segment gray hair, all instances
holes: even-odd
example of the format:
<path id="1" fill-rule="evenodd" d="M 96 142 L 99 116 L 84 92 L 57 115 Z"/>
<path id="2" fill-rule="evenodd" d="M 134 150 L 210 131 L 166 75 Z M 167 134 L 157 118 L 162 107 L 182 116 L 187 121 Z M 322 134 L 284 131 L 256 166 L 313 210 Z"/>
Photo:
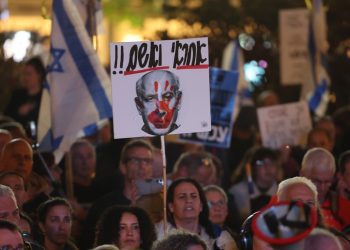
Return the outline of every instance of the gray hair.
<path id="1" fill-rule="evenodd" d="M 15 202 L 16 200 L 15 195 L 12 189 L 9 187 L 5 185 L 0 184 L 0 197 L 9 197 L 13 199 Z"/>
<path id="2" fill-rule="evenodd" d="M 314 168 L 316 168 L 322 171 L 329 170 L 331 170 L 333 174 L 335 173 L 336 169 L 336 165 L 335 160 L 333 156 L 328 150 L 322 148 L 316 147 L 318 148 L 313 148 L 308 150 L 304 156 L 302 162 L 301 170 L 299 171 L 303 174 L 301 175 L 308 177 Z"/>

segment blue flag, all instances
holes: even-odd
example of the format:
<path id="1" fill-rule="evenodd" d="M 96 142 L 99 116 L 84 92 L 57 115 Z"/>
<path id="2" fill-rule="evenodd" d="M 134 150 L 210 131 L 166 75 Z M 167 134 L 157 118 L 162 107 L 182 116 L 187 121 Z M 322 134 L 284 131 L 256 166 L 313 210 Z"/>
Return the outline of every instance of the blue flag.
<path id="1" fill-rule="evenodd" d="M 313 91 L 310 95 L 308 101 L 310 110 L 314 112 L 316 116 L 322 117 L 326 112 L 327 107 L 329 99 L 329 92 L 330 80 L 327 70 L 328 66 L 327 59 L 328 42 L 327 41 L 327 30 L 326 19 L 324 9 L 322 4 L 322 0 L 313 0 L 313 6 L 311 15 L 309 44 L 311 64 L 312 73 L 315 87 Z"/>
<path id="2" fill-rule="evenodd" d="M 70 0 L 53 0 L 53 7 L 52 27 L 51 40 L 51 58 L 47 70 L 47 82 L 44 88 L 39 116 L 38 133 L 38 140 L 41 144 L 41 149 L 50 149 L 55 151 L 56 161 L 59 161 L 63 154 L 68 151 L 70 146 L 76 139 L 80 130 L 93 131 L 90 128 L 99 121 L 112 116 L 111 97 L 111 87 L 110 80 L 97 55 L 94 49 L 84 24 L 74 3 Z"/>

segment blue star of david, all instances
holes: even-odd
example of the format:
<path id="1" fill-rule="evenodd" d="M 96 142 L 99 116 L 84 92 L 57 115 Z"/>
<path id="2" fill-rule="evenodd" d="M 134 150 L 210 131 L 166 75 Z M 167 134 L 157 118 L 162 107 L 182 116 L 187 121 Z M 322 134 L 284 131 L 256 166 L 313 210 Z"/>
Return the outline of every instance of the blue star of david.
<path id="1" fill-rule="evenodd" d="M 51 51 L 52 58 L 52 62 L 49 66 L 48 64 L 48 72 L 64 72 L 62 65 L 60 61 L 61 58 L 65 52 L 65 50 L 64 49 L 52 48 L 51 47 L 50 53 Z"/>

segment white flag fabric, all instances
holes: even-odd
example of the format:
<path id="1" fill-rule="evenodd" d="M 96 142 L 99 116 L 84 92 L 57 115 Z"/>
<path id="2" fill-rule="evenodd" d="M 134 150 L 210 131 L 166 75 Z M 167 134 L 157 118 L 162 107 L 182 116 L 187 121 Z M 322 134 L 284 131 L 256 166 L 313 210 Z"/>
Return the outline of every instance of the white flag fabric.
<path id="1" fill-rule="evenodd" d="M 95 126 L 98 121 L 112 116 L 111 97 L 111 87 L 110 80 L 97 55 L 92 45 L 84 24 L 74 3 L 70 0 L 53 0 L 53 7 L 52 27 L 51 40 L 51 58 L 47 70 L 47 82 L 44 88 L 38 126 L 38 140 L 41 144 L 41 150 L 51 145 L 55 153 L 57 162 L 64 153 L 68 151 L 70 146 L 76 139 L 79 131 L 83 129 L 90 129 Z"/>
<path id="2" fill-rule="evenodd" d="M 329 99 L 329 93 L 330 79 L 327 72 L 327 53 L 328 49 L 327 34 L 327 29 L 325 13 L 323 5 L 322 0 L 313 0 L 313 7 L 311 15 L 310 40 L 310 55 L 312 72 L 314 80 L 314 85 L 315 87 L 308 100 L 310 110 L 317 116 L 322 117 L 326 112 L 327 107 Z"/>
<path id="3" fill-rule="evenodd" d="M 222 64 L 222 69 L 227 70 L 235 71 L 239 73 L 239 77 L 237 85 L 237 91 L 238 95 L 235 101 L 234 110 L 234 121 L 239 113 L 240 106 L 254 106 L 252 99 L 251 94 L 249 87 L 249 83 L 245 80 L 244 65 L 244 59 L 243 52 L 239 44 L 238 40 L 232 40 L 225 48 L 223 53 Z"/>

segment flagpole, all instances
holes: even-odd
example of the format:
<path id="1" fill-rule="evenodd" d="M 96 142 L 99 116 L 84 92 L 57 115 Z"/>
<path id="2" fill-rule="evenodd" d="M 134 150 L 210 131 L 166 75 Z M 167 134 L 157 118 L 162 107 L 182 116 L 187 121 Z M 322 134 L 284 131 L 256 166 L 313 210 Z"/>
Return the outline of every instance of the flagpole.
<path id="1" fill-rule="evenodd" d="M 163 162 L 163 215 L 164 231 L 164 235 L 167 235 L 167 213 L 166 209 L 167 201 L 167 180 L 166 163 L 165 144 L 164 135 L 160 136 L 161 142 L 162 164 Z"/>
<path id="2" fill-rule="evenodd" d="M 73 176 L 72 165 L 71 154 L 69 150 L 65 155 L 65 171 L 66 189 L 67 198 L 72 199 L 74 198 L 74 193 Z"/>

